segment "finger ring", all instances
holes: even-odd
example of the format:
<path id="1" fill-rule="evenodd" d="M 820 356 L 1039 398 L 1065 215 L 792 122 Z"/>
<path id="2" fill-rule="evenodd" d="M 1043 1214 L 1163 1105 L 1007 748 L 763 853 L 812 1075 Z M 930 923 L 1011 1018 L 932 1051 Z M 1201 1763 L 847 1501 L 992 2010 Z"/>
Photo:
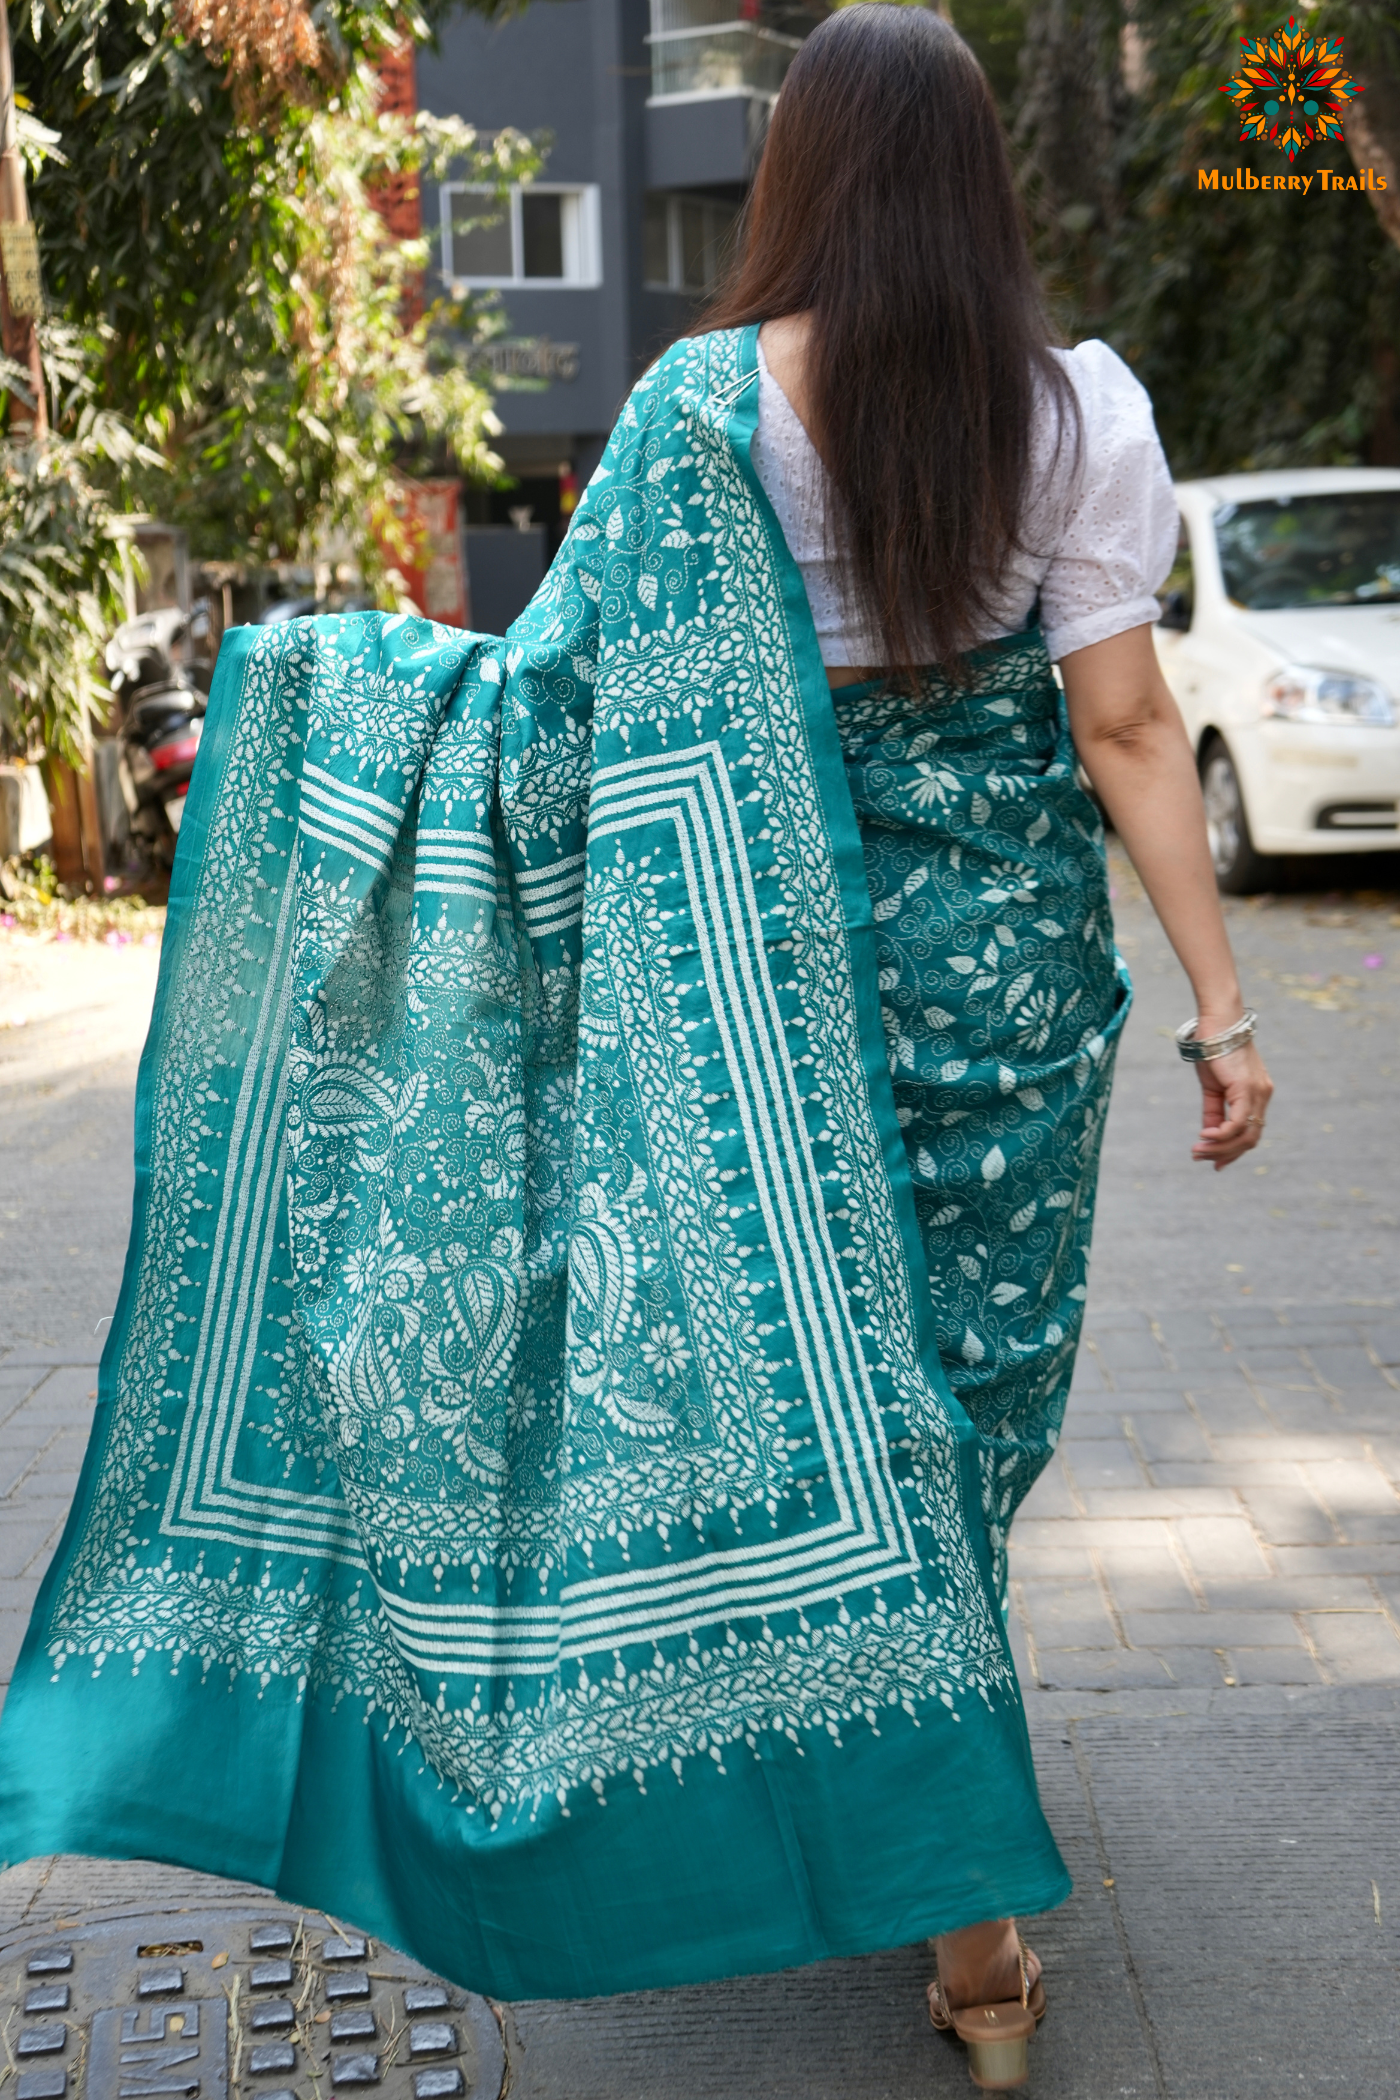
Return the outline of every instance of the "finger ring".
<path id="1" fill-rule="evenodd" d="M 1245 1118 L 1246 1125 L 1258 1124 L 1262 1126 L 1262 1118 L 1250 1115 Z"/>

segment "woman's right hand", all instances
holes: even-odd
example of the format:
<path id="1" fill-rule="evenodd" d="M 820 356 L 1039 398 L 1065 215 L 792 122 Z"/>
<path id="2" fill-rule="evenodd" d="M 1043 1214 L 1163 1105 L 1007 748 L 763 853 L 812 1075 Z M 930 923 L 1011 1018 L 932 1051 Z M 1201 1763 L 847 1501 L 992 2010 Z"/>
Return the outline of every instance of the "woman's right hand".
<path id="1" fill-rule="evenodd" d="M 1217 1172 L 1256 1147 L 1263 1133 L 1268 1105 L 1275 1089 L 1254 1040 L 1228 1056 L 1197 1064 L 1194 1068 L 1199 1079 L 1202 1096 L 1202 1125 L 1191 1153 L 1194 1160 L 1211 1163 Z M 1216 1021 L 1203 1017 L 1198 1021 L 1197 1036 L 1205 1038 L 1231 1025 L 1229 1020 Z"/>

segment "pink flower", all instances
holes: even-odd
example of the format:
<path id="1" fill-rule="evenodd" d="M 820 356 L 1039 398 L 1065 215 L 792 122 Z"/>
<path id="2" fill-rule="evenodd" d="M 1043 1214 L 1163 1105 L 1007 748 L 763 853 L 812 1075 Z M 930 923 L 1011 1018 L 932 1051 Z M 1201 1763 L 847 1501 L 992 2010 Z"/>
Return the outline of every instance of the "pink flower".
<path id="1" fill-rule="evenodd" d="M 1371 954 L 1363 957 L 1363 967 L 1370 969 L 1377 969 L 1384 966 L 1384 957 L 1378 954 Z"/>

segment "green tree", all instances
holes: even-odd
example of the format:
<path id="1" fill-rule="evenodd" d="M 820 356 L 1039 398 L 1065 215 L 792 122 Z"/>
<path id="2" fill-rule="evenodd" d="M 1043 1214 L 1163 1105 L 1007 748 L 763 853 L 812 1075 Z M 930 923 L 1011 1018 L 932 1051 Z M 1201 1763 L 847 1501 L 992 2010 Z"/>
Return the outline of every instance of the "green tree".
<path id="1" fill-rule="evenodd" d="M 99 702 L 98 652 L 121 587 L 121 568 L 110 489 L 135 467 L 157 467 L 159 456 L 138 446 L 126 421 L 99 407 L 75 330 L 50 323 L 40 333 L 52 435 L 0 444 L 0 715 L 22 749 L 35 735 L 45 750 L 76 766 L 84 761 L 83 723 Z M 0 384 L 28 395 L 28 373 L 0 358 Z"/>
<path id="2" fill-rule="evenodd" d="M 1185 0 L 1037 0 L 1028 20 L 1018 126 L 1027 166 L 1027 192 L 1053 297 L 1070 335 L 1103 334 L 1129 359 L 1152 394 L 1163 439 L 1177 474 L 1400 458 L 1400 388 L 1393 345 L 1400 339 L 1400 253 L 1358 193 L 1218 192 L 1199 189 L 1197 169 L 1241 167 L 1273 176 L 1288 165 L 1268 143 L 1240 144 L 1237 109 L 1219 87 L 1237 68 L 1240 35 L 1267 32 L 1280 20 L 1280 1 Z M 1309 147 L 1306 170 L 1352 173 L 1345 145 Z M 1309 26 L 1334 26 L 1320 10 Z"/>
<path id="3" fill-rule="evenodd" d="M 531 143 L 511 132 L 483 142 L 458 121 L 382 112 L 374 63 L 404 35 L 429 36 L 432 16 L 382 0 L 200 0 L 32 0 L 13 24 L 16 86 L 50 137 L 32 153 L 31 210 L 39 228 L 48 306 L 64 325 L 65 357 L 82 368 L 56 395 L 53 452 L 6 446 L 7 483 L 44 487 L 101 539 L 101 518 L 116 506 L 150 508 L 187 529 L 195 554 L 263 560 L 303 556 L 334 537 L 390 603 L 398 596 L 394 566 L 409 550 L 393 501 L 393 470 L 450 457 L 469 476 L 499 472 L 481 342 L 499 322 L 488 310 L 418 299 L 427 244 L 395 238 L 375 202 L 388 188 L 452 170 L 503 190 L 539 165 Z M 84 556 L 89 580 L 68 629 L 66 669 L 36 670 L 35 647 L 60 647 L 57 609 L 36 607 L 28 642 L 17 634 L 22 614 L 0 631 L 0 697 L 14 726 L 80 749 L 82 713 L 93 695 L 92 636 L 112 614 L 110 549 Z M 4 517 L 14 575 L 26 558 L 18 520 L 39 517 L 32 501 Z"/>

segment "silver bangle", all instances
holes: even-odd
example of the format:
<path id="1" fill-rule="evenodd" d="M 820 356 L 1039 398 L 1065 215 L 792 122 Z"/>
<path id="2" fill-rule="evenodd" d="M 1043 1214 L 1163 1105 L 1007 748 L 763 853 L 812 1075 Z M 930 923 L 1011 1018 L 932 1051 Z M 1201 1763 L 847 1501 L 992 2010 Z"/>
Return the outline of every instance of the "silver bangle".
<path id="1" fill-rule="evenodd" d="M 1239 1021 L 1215 1036 L 1200 1039 L 1196 1035 L 1199 1017 L 1194 1017 L 1174 1032 L 1180 1056 L 1188 1062 L 1206 1062 L 1227 1056 L 1241 1048 L 1254 1037 L 1258 1024 L 1258 1013 L 1248 1008 Z"/>

